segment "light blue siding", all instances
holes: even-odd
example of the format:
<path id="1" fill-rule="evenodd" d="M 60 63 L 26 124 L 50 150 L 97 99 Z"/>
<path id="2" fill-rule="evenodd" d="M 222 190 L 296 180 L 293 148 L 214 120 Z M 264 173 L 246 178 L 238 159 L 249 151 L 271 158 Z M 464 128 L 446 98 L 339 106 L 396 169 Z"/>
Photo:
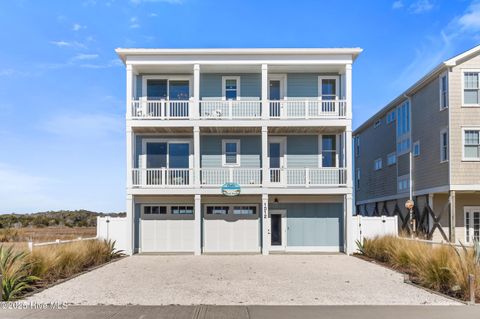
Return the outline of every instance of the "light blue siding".
<path id="1" fill-rule="evenodd" d="M 142 75 L 137 75 L 136 80 L 136 90 L 135 94 L 136 94 L 135 98 L 138 98 L 142 96 Z"/>
<path id="2" fill-rule="evenodd" d="M 315 167 L 319 167 L 318 146 L 318 135 L 293 135 L 291 136 L 287 136 L 287 167 L 292 168 L 303 168 L 307 167 L 311 168 Z"/>
<path id="3" fill-rule="evenodd" d="M 294 203 L 290 204 L 270 204 L 269 209 L 287 209 L 287 246 L 293 247 L 312 246 L 338 247 L 343 250 L 343 204 L 337 203 Z"/>
<path id="4" fill-rule="evenodd" d="M 319 74 L 307 73 L 291 73 L 287 75 L 287 97 L 318 97 L 318 78 Z"/>
<path id="5" fill-rule="evenodd" d="M 207 73 L 205 74 L 201 74 L 200 83 L 200 92 L 201 98 L 210 97 L 222 97 L 222 76 L 228 76 L 225 74 L 213 74 Z M 240 76 L 240 96 L 247 97 L 261 97 L 261 74 L 254 73 L 248 74 L 232 74 L 232 76 Z"/>
<path id="6" fill-rule="evenodd" d="M 249 168 L 261 168 L 261 136 L 221 136 L 211 135 L 209 136 L 202 136 L 200 144 L 201 146 L 201 167 L 207 168 L 218 167 L 222 167 L 222 139 L 240 139 L 240 167 Z"/>

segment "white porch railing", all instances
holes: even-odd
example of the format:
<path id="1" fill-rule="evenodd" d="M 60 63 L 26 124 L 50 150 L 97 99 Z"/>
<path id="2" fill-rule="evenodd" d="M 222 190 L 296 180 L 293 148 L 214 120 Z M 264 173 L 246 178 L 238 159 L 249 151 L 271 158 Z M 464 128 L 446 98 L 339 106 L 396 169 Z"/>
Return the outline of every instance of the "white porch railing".
<path id="1" fill-rule="evenodd" d="M 261 168 L 236 168 L 233 167 L 229 168 L 201 168 L 201 184 L 208 186 L 216 186 L 221 185 L 228 182 L 232 182 L 247 186 L 260 186 L 262 182 L 261 174 L 262 170 Z"/>
<path id="2" fill-rule="evenodd" d="M 193 169 L 189 168 L 183 169 L 172 169 L 164 168 L 154 169 L 150 168 L 144 169 L 137 169 L 132 169 L 132 185 L 135 186 L 151 187 L 168 186 L 182 186 L 193 185 L 194 181 Z"/>
<path id="3" fill-rule="evenodd" d="M 151 100 L 142 99 L 138 100 L 132 100 L 131 105 L 131 117 L 139 119 L 145 118 L 158 119 L 187 119 L 190 117 L 192 105 L 193 105 L 192 101 L 186 100 Z"/>
<path id="4" fill-rule="evenodd" d="M 285 168 L 283 169 L 269 169 L 269 181 L 271 185 L 286 186 L 303 186 L 307 187 L 314 186 L 339 186 L 346 185 L 346 168 Z"/>
<path id="5" fill-rule="evenodd" d="M 346 115 L 346 100 L 316 100 L 312 99 L 306 100 L 294 99 L 296 100 L 286 100 L 270 101 L 269 104 L 270 118 L 275 119 L 288 119 L 333 118 L 344 118 Z"/>
<path id="6" fill-rule="evenodd" d="M 200 118 L 203 119 L 257 119 L 261 117 L 261 101 L 257 100 L 201 100 L 199 104 L 200 106 Z"/>

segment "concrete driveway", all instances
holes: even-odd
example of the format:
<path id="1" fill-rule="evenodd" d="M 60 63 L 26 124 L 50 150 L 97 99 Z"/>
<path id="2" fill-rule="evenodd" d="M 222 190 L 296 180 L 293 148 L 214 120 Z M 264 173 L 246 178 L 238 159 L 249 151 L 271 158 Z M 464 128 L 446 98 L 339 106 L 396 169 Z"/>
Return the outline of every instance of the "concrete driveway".
<path id="1" fill-rule="evenodd" d="M 135 255 L 110 264 L 43 291 L 28 298 L 29 301 L 42 302 L 58 301 L 84 305 L 199 305 L 203 304 L 214 305 L 410 305 L 435 304 L 459 304 L 451 300 L 404 283 L 402 275 L 372 263 L 343 255 L 277 255 L 263 256 L 259 255 L 225 256 L 213 255 L 189 256 Z"/>

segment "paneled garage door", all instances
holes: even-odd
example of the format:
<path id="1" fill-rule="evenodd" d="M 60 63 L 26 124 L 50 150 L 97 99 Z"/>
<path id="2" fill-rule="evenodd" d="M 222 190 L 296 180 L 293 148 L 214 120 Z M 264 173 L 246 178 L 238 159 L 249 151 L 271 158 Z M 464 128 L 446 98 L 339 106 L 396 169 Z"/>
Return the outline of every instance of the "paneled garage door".
<path id="1" fill-rule="evenodd" d="M 140 228 L 141 238 L 141 252 L 193 252 L 194 248 L 194 220 L 141 220 Z"/>

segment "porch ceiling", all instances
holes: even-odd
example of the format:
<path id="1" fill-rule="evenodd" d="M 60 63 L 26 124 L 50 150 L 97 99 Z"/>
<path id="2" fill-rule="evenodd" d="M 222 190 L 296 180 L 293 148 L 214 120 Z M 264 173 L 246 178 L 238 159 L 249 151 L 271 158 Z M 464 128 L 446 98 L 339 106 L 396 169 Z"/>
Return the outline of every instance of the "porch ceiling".
<path id="1" fill-rule="evenodd" d="M 142 133 L 146 134 L 153 133 L 174 134 L 172 133 L 179 134 L 193 134 L 193 127 L 170 127 L 152 126 L 149 126 L 145 127 L 134 127 L 133 130 L 136 133 Z"/>
<path id="2" fill-rule="evenodd" d="M 261 127 L 201 127 L 200 130 L 201 133 L 216 133 L 214 134 L 220 133 L 231 134 L 229 133 L 238 134 L 261 134 Z"/>
<path id="3" fill-rule="evenodd" d="M 314 127 L 269 127 L 268 132 L 270 134 L 315 134 L 334 133 L 338 133 L 344 131 L 344 127 L 326 126 L 318 126 Z"/>

